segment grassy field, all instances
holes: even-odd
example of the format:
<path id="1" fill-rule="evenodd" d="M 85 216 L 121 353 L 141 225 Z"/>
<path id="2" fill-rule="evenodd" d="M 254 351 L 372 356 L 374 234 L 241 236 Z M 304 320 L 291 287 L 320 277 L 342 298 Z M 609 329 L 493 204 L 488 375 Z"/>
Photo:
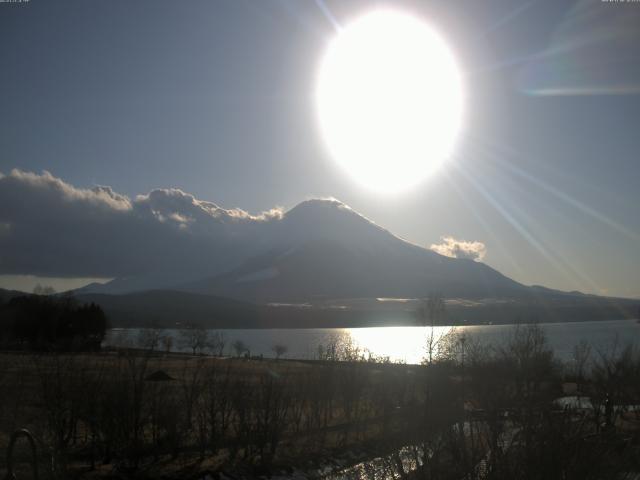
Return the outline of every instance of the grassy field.
<path id="1" fill-rule="evenodd" d="M 347 361 L 307 361 L 222 358 L 130 350 L 84 354 L 6 352 L 0 354 L 0 447 L 4 449 L 13 430 L 27 427 L 37 439 L 40 478 L 201 478 L 208 472 L 223 472 L 237 479 L 273 474 L 290 474 L 294 469 L 316 478 L 320 468 L 340 464 L 340 468 L 378 456 L 376 468 L 358 470 L 358 478 L 386 475 L 433 479 L 486 478 L 613 478 L 622 472 L 639 472 L 640 417 L 633 405 L 640 404 L 640 356 L 630 348 L 589 357 L 588 351 L 577 352 L 572 364 L 558 364 L 539 329 L 528 327 L 499 349 L 457 340 L 455 356 L 427 365 L 399 365 L 352 358 Z M 26 443 L 21 442 L 15 453 L 22 470 L 28 470 Z M 589 400 L 581 404 L 556 402 L 566 392 Z M 0 456 L 0 470 L 6 469 L 4 456 Z"/>
<path id="2" fill-rule="evenodd" d="M 121 352 L 66 355 L 10 353 L 0 354 L 2 397 L 2 411 L 0 419 L 0 445 L 7 446 L 11 431 L 26 427 L 37 437 L 40 449 L 56 457 L 57 469 L 76 473 L 95 470 L 91 475 L 135 470 L 153 477 L 160 468 L 163 473 L 194 469 L 218 469 L 224 465 L 245 464 L 258 467 L 291 466 L 309 467 L 308 460 L 335 456 L 338 449 L 362 449 L 373 440 L 383 437 L 392 445 L 393 432 L 400 429 L 400 418 L 416 400 L 418 384 L 414 384 L 401 413 L 383 405 L 390 384 L 416 378 L 419 367 L 357 363 L 353 364 L 202 357 L 176 354 L 153 354 L 130 350 Z"/>

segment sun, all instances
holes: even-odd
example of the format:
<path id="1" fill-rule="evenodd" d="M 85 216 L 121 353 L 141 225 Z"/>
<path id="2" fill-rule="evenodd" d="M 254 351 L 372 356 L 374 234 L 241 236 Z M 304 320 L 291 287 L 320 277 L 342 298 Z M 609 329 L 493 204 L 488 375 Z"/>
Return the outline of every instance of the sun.
<path id="1" fill-rule="evenodd" d="M 360 17 L 340 30 L 330 43 L 320 65 L 315 97 L 321 133 L 332 157 L 361 185 L 382 192 L 397 192 L 415 186 L 439 168 L 450 155 L 462 122 L 463 96 L 461 76 L 453 55 L 443 39 L 428 25 L 415 16 L 395 10 L 377 10 Z"/>

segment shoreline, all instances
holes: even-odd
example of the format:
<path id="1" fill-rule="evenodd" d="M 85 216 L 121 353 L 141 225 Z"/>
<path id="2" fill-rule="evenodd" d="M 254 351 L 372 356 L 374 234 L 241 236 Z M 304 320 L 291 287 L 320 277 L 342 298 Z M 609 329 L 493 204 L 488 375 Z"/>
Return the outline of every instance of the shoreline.
<path id="1" fill-rule="evenodd" d="M 359 323 L 354 325 L 322 326 L 266 326 L 260 325 L 252 327 L 242 326 L 197 326 L 206 330 L 230 330 L 253 331 L 296 330 L 325 330 L 348 329 L 389 328 L 430 328 L 432 325 L 423 325 L 416 323 L 361 324 Z M 573 324 L 579 323 L 584 324 L 615 322 L 635 322 L 640 323 L 640 318 L 617 318 L 613 319 L 600 319 L 596 320 L 590 319 L 582 320 L 578 319 L 560 320 L 510 322 L 460 323 L 454 323 L 434 324 L 433 327 L 437 328 L 482 327 L 530 325 Z M 181 330 L 192 328 L 189 324 L 168 326 L 140 324 L 140 325 L 113 326 L 107 330 L 114 331 L 136 329 Z"/>

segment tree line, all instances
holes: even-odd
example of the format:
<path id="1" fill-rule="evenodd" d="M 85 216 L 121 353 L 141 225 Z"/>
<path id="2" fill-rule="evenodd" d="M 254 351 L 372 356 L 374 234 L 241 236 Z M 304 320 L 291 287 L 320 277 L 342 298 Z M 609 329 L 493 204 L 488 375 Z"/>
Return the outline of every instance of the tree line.
<path id="1" fill-rule="evenodd" d="M 108 326 L 107 318 L 100 306 L 93 303 L 80 305 L 71 295 L 40 295 L 34 294 L 13 297 L 0 306 L 0 343 L 6 348 L 15 349 L 68 351 L 73 350 L 99 350 Z"/>

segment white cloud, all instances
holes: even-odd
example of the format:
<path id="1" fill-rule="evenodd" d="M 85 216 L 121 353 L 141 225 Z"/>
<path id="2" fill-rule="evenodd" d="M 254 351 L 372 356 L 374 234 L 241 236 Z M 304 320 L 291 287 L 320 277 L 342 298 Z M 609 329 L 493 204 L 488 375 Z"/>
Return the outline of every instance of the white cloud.
<path id="1" fill-rule="evenodd" d="M 177 189 L 158 189 L 131 199 L 107 186 L 97 186 L 88 189 L 75 187 L 45 171 L 39 174 L 14 169 L 7 175 L 0 173 L 0 274 L 53 276 L 114 277 L 171 271 L 178 277 L 182 271 L 205 275 L 232 266 L 236 260 L 251 252 L 252 239 L 260 236 L 269 223 L 282 217 L 282 209 L 275 209 L 255 215 L 240 209 L 225 209 Z"/>
<path id="2" fill-rule="evenodd" d="M 244 260 L 262 253 L 273 245 L 293 244 L 299 238 L 342 237 L 347 231 L 368 238 L 371 224 L 359 216 L 332 215 L 335 210 L 349 208 L 336 200 L 313 200 L 304 202 L 288 212 L 285 220 L 280 207 L 254 215 L 241 209 L 226 209 L 178 189 L 159 189 L 131 198 L 116 192 L 110 187 L 78 188 L 47 172 L 39 174 L 14 169 L 7 175 L 0 174 L 0 275 L 34 275 L 42 277 L 81 277 L 118 278 L 126 281 L 137 278 L 166 278 L 176 285 L 230 270 Z M 468 242 L 444 236 L 442 243 L 430 246 L 432 250 L 447 256 L 480 260 L 485 256 L 485 246 L 480 242 Z M 330 221 L 331 228 L 327 228 L 325 220 Z"/>
<path id="3" fill-rule="evenodd" d="M 111 208 L 117 210 L 131 210 L 131 204 L 127 197 L 116 193 L 109 187 L 105 186 L 96 186 L 91 189 L 82 189 L 74 187 L 55 177 L 49 171 L 43 171 L 41 175 L 35 173 L 22 171 L 18 169 L 13 169 L 9 175 L 1 175 L 0 179 L 3 183 L 5 188 L 18 188 L 22 187 L 40 190 L 42 194 L 53 195 L 70 202 L 83 202 L 90 203 L 99 207 Z"/>
<path id="4" fill-rule="evenodd" d="M 486 253 L 486 247 L 484 243 L 477 241 L 471 241 L 459 240 L 449 236 L 441 237 L 441 243 L 431 245 L 430 249 L 442 255 L 455 258 L 460 258 L 469 259 L 477 261 L 482 261 Z"/>

